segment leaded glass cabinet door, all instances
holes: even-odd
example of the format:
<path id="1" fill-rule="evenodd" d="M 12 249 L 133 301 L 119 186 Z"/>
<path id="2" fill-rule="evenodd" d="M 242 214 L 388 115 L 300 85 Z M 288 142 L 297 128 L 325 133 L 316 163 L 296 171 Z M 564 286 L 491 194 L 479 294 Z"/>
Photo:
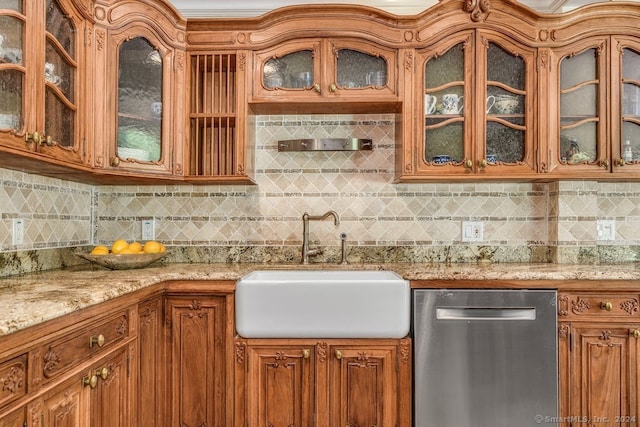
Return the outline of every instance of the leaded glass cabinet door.
<path id="1" fill-rule="evenodd" d="M 344 96 L 372 97 L 384 95 L 392 95 L 397 93 L 396 79 L 396 51 L 384 48 L 380 46 L 363 42 L 332 40 L 329 47 L 332 60 L 332 65 L 327 84 L 329 94 L 335 96 Z"/>
<path id="2" fill-rule="evenodd" d="M 84 32 L 83 22 L 71 13 L 69 8 L 64 8 L 62 3 L 56 0 L 46 0 L 45 27 L 45 47 L 42 80 L 44 84 L 44 115 L 42 119 L 44 132 L 44 139 L 40 145 L 39 151 L 59 159 L 74 161 L 82 161 L 82 153 L 80 142 L 78 81 L 79 83 L 79 59 L 81 55 L 82 44 L 79 38 Z"/>
<path id="3" fill-rule="evenodd" d="M 0 0 L 0 101 L 0 136 L 3 144 L 15 144 L 20 148 L 27 148 L 23 139 L 15 135 L 24 127 L 25 113 L 23 103 L 23 94 L 25 93 L 26 71 L 24 58 L 25 48 L 25 28 L 27 20 L 23 6 L 22 0 Z"/>
<path id="4" fill-rule="evenodd" d="M 285 93 L 287 98 L 296 97 L 317 97 L 322 93 L 321 58 L 321 41 L 310 41 L 285 43 L 273 49 L 257 53 L 255 62 L 257 78 L 253 81 L 254 96 L 273 97 L 282 97 Z"/>
<path id="5" fill-rule="evenodd" d="M 535 80 L 534 75 L 534 51 L 515 44 L 506 39 L 488 38 L 481 34 L 478 39 L 478 64 L 482 64 L 485 80 L 484 85 L 477 85 L 480 90 L 476 96 L 475 109 L 479 117 L 485 117 L 478 122 L 484 125 L 484 129 L 478 133 L 484 137 L 480 138 L 476 155 L 476 165 L 480 173 L 521 174 L 532 174 L 536 167 L 533 153 Z"/>
<path id="6" fill-rule="evenodd" d="M 570 172 L 608 173 L 610 169 L 610 159 L 607 147 L 606 122 L 607 102 L 605 72 L 607 65 L 607 40 L 587 40 L 572 47 L 570 51 L 557 52 L 558 64 L 551 63 L 552 68 L 560 71 L 557 75 L 558 123 L 557 143 L 551 161 L 555 168 L 555 172 L 572 173 Z"/>
<path id="7" fill-rule="evenodd" d="M 470 113 L 467 107 L 472 96 L 470 76 L 466 69 L 473 66 L 473 46 L 470 42 L 474 35 L 470 32 L 442 44 L 437 51 L 429 52 L 423 64 L 424 75 L 422 101 L 424 143 L 419 149 L 422 160 L 417 166 L 428 174 L 449 174 L 462 173 L 472 168 L 472 162 Z"/>
<path id="8" fill-rule="evenodd" d="M 163 59 L 159 50 L 145 37 L 134 37 L 123 42 L 119 47 L 118 62 L 118 98 L 117 131 L 117 146 L 116 155 L 120 162 L 131 163 L 159 163 L 163 155 L 162 151 L 163 87 Z"/>

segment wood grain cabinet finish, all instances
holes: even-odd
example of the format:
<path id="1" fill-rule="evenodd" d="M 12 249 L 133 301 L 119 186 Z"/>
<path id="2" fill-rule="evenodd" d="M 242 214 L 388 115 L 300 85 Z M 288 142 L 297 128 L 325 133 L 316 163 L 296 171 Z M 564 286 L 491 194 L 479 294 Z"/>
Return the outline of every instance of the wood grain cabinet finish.
<path id="1" fill-rule="evenodd" d="M 82 167 L 86 160 L 86 124 L 88 107 L 86 95 L 86 68 L 89 64 L 86 54 L 85 34 L 89 27 L 88 20 L 90 2 L 81 0 L 57 0 L 49 2 L 42 0 L 15 2 L 0 14 L 7 24 L 2 27 L 3 47 L 0 51 L 0 77 L 3 83 L 0 96 L 3 100 L 0 110 L 0 148 L 3 152 L 3 164 L 12 167 L 30 166 L 38 164 L 46 170 L 53 171 L 69 167 Z"/>
<path id="2" fill-rule="evenodd" d="M 91 123 L 93 134 L 93 166 L 107 175 L 115 175 L 164 178 L 182 177 L 184 170 L 182 150 L 185 139 L 185 78 L 186 68 L 185 21 L 172 9 L 162 3 L 152 4 L 137 2 L 103 2 L 94 12 L 96 44 L 92 45 L 94 81 L 91 97 L 98 120 Z M 107 98 L 103 94 L 117 94 Z"/>
<path id="3" fill-rule="evenodd" d="M 558 314 L 560 393 L 560 426 L 566 427 L 580 425 L 592 426 L 603 425 L 607 426 L 638 425 L 639 408 L 638 389 L 640 382 L 640 322 L 636 309 L 630 308 L 637 304 L 637 295 L 610 293 L 561 294 L 559 296 Z"/>
<path id="4" fill-rule="evenodd" d="M 312 39 L 289 41 L 255 53 L 251 103 L 265 102 L 286 103 L 298 100 L 311 102 L 328 101 L 339 101 L 352 98 L 363 101 L 369 98 L 372 103 L 376 101 L 398 102 L 397 50 L 368 42 L 345 39 Z M 254 108 L 262 109 L 258 104 Z"/>
<path id="5" fill-rule="evenodd" d="M 228 315 L 228 298 L 224 296 L 195 295 L 190 297 L 169 296 L 165 302 L 169 339 L 169 350 L 167 364 L 168 394 L 166 402 L 171 409 L 170 424 L 178 426 L 226 426 L 233 425 L 233 406 L 230 400 L 234 394 L 227 392 L 233 383 L 227 374 L 226 358 L 228 341 L 228 322 L 233 321 Z"/>
<path id="6" fill-rule="evenodd" d="M 409 426 L 411 421 L 411 345 L 409 339 L 397 340 L 304 340 L 247 340 L 236 338 L 236 419 L 242 425 L 255 426 L 274 425 L 319 426 L 384 425 Z"/>
<path id="7" fill-rule="evenodd" d="M 132 426 L 145 427 L 163 427 L 167 412 L 165 402 L 165 373 L 164 318 L 162 297 L 155 297 L 150 300 L 141 302 L 138 306 L 137 356 L 133 361 L 133 365 L 138 367 L 133 371 L 137 378 L 135 384 L 136 388 L 134 396 L 136 401 L 135 408 L 131 415 Z"/>

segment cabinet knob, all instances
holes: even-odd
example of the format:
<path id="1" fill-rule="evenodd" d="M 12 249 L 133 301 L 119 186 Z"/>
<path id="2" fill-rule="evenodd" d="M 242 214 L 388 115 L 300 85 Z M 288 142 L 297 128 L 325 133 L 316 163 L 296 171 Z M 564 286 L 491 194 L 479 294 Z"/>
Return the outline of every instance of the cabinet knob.
<path id="1" fill-rule="evenodd" d="M 96 369 L 95 374 L 95 376 L 97 376 L 105 380 L 108 378 L 109 374 L 108 368 L 104 367 L 100 369 Z"/>
<path id="2" fill-rule="evenodd" d="M 118 157 L 113 157 L 110 162 L 111 166 L 116 167 L 118 167 L 120 164 L 120 158 Z"/>
<path id="3" fill-rule="evenodd" d="M 485 169 L 487 167 L 488 163 L 486 159 L 483 159 L 478 162 L 479 169 Z"/>
<path id="4" fill-rule="evenodd" d="M 305 359 L 309 359 L 311 354 L 310 350 L 308 349 L 304 349 L 303 352 L 303 358 Z"/>
<path id="5" fill-rule="evenodd" d="M 40 145 L 44 145 L 51 146 L 55 145 L 53 140 L 52 136 L 48 135 L 46 136 L 41 137 L 41 140 Z"/>
<path id="6" fill-rule="evenodd" d="M 609 160 L 605 159 L 600 161 L 600 166 L 606 169 L 608 169 L 610 165 L 610 164 Z"/>
<path id="7" fill-rule="evenodd" d="M 92 377 L 86 376 L 84 376 L 82 382 L 83 387 L 87 387 L 88 385 L 91 389 L 95 389 L 97 385 L 98 379 L 99 378 L 95 375 L 90 376 Z"/>
<path id="8" fill-rule="evenodd" d="M 319 84 L 317 83 L 316 82 L 313 86 L 313 90 L 317 93 L 320 94 L 321 92 L 321 88 Z"/>
<path id="9" fill-rule="evenodd" d="M 97 344 L 98 348 L 103 346 L 105 342 L 105 338 L 104 335 L 100 334 L 99 335 L 90 337 L 89 344 L 90 348 Z"/>
<path id="10" fill-rule="evenodd" d="M 335 352 L 335 356 L 338 360 L 342 359 L 342 352 L 340 350 L 336 350 Z"/>
<path id="11" fill-rule="evenodd" d="M 464 168 L 467 169 L 472 169 L 473 165 L 473 163 L 471 159 L 466 159 L 464 162 Z"/>
<path id="12" fill-rule="evenodd" d="M 633 329 L 632 331 L 631 329 L 629 335 L 632 337 L 637 339 L 640 338 L 640 329 Z"/>
<path id="13" fill-rule="evenodd" d="M 331 83 L 331 84 L 329 88 L 330 92 L 332 92 L 332 93 L 337 91 L 337 89 L 338 89 L 336 84 L 335 83 Z"/>
<path id="14" fill-rule="evenodd" d="M 625 164 L 625 160 L 621 158 L 615 160 L 615 165 L 619 167 L 623 167 Z"/>
<path id="15" fill-rule="evenodd" d="M 608 311 L 611 311 L 613 308 L 613 304 L 610 302 L 602 302 L 601 305 L 601 309 Z"/>
<path id="16" fill-rule="evenodd" d="M 37 144 L 41 144 L 42 142 L 42 136 L 36 131 L 32 133 L 26 133 L 25 135 L 25 139 L 26 143 L 33 142 Z"/>

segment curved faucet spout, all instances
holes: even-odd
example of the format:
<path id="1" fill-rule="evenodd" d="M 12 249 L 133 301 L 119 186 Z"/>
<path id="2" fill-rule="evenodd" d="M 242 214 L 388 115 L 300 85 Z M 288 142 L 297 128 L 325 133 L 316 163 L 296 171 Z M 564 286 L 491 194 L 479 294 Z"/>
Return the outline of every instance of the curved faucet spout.
<path id="1" fill-rule="evenodd" d="M 303 234 L 302 257 L 302 264 L 308 264 L 310 257 L 318 255 L 322 253 L 321 248 L 311 249 L 309 246 L 309 221 L 314 220 L 321 221 L 326 219 L 332 216 L 334 219 L 334 224 L 339 226 L 340 222 L 338 214 L 335 211 L 331 210 L 320 216 L 312 216 L 305 212 L 302 217 L 303 223 Z"/>

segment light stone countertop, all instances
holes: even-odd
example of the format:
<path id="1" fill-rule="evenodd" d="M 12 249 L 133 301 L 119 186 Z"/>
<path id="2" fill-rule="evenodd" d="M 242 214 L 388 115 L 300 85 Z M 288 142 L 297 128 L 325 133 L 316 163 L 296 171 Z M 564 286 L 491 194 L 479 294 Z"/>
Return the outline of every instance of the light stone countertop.
<path id="1" fill-rule="evenodd" d="M 0 337 L 37 324 L 161 282 L 173 280 L 227 280 L 236 281 L 251 271 L 266 269 L 344 269 L 391 270 L 408 280 L 467 281 L 597 281 L 631 281 L 637 281 L 640 291 L 640 264 L 592 265 L 536 264 L 397 264 L 349 264 L 345 266 L 326 264 L 299 265 L 269 264 L 171 264 L 134 270 L 115 271 L 104 269 L 57 270 L 0 279 Z"/>

